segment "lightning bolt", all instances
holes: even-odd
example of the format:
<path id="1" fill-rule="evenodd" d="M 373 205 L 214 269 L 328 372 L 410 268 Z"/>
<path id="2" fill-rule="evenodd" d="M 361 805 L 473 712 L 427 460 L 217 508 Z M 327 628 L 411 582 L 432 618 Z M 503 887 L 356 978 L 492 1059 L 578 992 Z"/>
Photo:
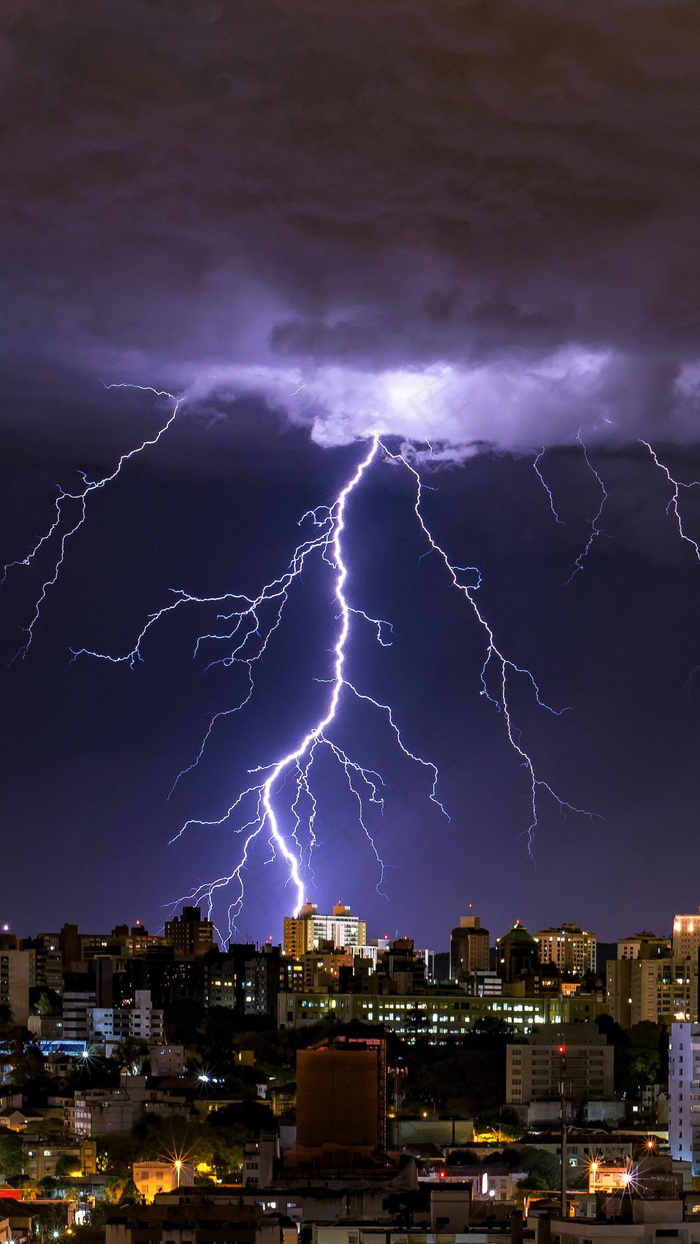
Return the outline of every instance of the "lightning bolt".
<path id="1" fill-rule="evenodd" d="M 69 540 L 76 535 L 86 520 L 88 500 L 92 494 L 102 489 L 115 480 L 125 464 L 148 448 L 158 443 L 176 418 L 184 398 L 176 398 L 173 394 L 147 386 L 124 383 L 104 385 L 106 389 L 134 389 L 170 399 L 175 405 L 169 417 L 153 438 L 143 440 L 141 444 L 120 456 L 113 472 L 96 481 L 89 481 L 84 472 L 77 472 L 83 479 L 84 488 L 75 492 L 69 492 L 58 485 L 58 495 L 55 501 L 55 513 L 51 524 L 25 557 L 8 563 L 4 566 L 0 586 L 4 584 L 10 570 L 20 566 L 29 567 L 45 545 L 49 544 L 55 535 L 58 542 L 57 556 L 51 574 L 43 583 L 35 604 L 33 617 L 24 631 L 26 640 L 9 663 L 25 658 L 33 641 L 35 628 L 39 621 L 43 604 L 50 589 L 56 585 L 63 565 Z M 78 516 L 71 526 L 70 519 L 64 528 L 64 505 L 77 502 Z"/>
<path id="2" fill-rule="evenodd" d="M 413 477 L 415 488 L 414 513 L 429 545 L 429 552 L 437 556 L 447 571 L 453 586 L 468 602 L 485 638 L 486 652 L 480 675 L 481 693 L 503 716 L 508 742 L 528 775 L 530 800 L 530 823 L 523 832 L 527 841 L 528 854 L 532 855 L 534 835 L 539 823 L 538 794 L 543 791 L 550 795 L 559 807 L 563 815 L 568 811 L 593 819 L 596 815 L 561 798 L 547 781 L 538 776 L 532 757 L 523 747 L 516 733 L 509 701 L 509 686 L 513 676 L 520 676 L 529 682 L 538 706 L 558 717 L 571 710 L 569 705 L 556 710 L 543 699 L 538 685 L 531 671 L 516 664 L 498 647 L 493 630 L 479 607 L 474 595 L 481 585 L 481 574 L 476 567 L 461 567 L 451 562 L 445 550 L 437 543 L 422 514 L 422 496 L 425 486 L 418 472 L 407 459 L 404 453 L 393 454 L 385 450 L 388 456 L 401 463 Z M 459 576 L 470 572 L 477 574 L 477 582 L 471 585 L 460 580 Z M 493 667 L 495 671 L 495 690 L 488 680 Z"/>
<path id="3" fill-rule="evenodd" d="M 316 802 L 310 783 L 312 766 L 320 749 L 326 749 L 341 767 L 358 808 L 358 820 L 380 867 L 378 889 L 383 881 L 384 865 L 366 818 L 369 804 L 383 810 L 382 775 L 357 762 L 327 733 L 336 718 L 343 693 L 365 703 L 384 715 L 401 751 L 408 759 L 427 770 L 430 778 L 430 800 L 450 819 L 437 795 L 438 769 L 407 746 L 390 707 L 359 690 L 346 676 L 347 646 L 354 615 L 374 627 L 378 643 L 387 647 L 392 624 L 352 605 L 347 594 L 348 569 L 342 552 L 348 500 L 384 447 L 375 436 L 354 472 L 331 506 L 320 506 L 302 516 L 300 525 L 311 524 L 309 536 L 300 542 L 283 574 L 266 584 L 256 597 L 234 593 L 204 599 L 180 589 L 173 592 L 174 600 L 149 616 L 130 651 L 117 656 L 86 649 L 73 650 L 73 659 L 86 655 L 114 662 L 125 662 L 132 668 L 142 657 L 142 644 L 152 627 L 174 611 L 191 604 L 222 605 L 227 611 L 219 614 L 217 621 L 229 624 L 198 636 L 193 655 L 208 641 L 230 641 L 228 653 L 208 664 L 243 665 L 247 676 L 245 694 L 233 708 L 213 714 L 198 753 L 191 765 L 177 776 L 176 783 L 199 763 L 216 723 L 229 714 L 240 711 L 249 701 L 254 689 L 253 670 L 280 624 L 292 585 L 299 579 L 309 558 L 317 553 L 332 570 L 337 626 L 325 710 L 291 750 L 274 762 L 250 771 L 267 775 L 241 792 L 221 817 L 210 820 L 190 819 L 182 826 L 173 843 L 191 826 L 222 826 L 239 810 L 249 817 L 238 831 L 244 838 L 239 861 L 233 871 L 196 889 L 189 898 L 207 902 L 210 917 L 216 892 L 233 884 L 236 896 L 228 909 L 229 936 L 233 931 L 245 897 L 243 878 L 252 845 L 261 835 L 266 836 L 273 855 L 283 857 L 298 911 L 304 900 L 303 845 L 299 836 L 303 800 L 311 808 L 306 822 L 309 856 L 315 843 Z M 289 837 L 282 831 L 277 801 L 282 789 L 290 779 L 295 794 L 290 808 L 293 826 Z"/>
<path id="4" fill-rule="evenodd" d="M 679 508 L 680 492 L 681 488 L 691 491 L 694 487 L 700 487 L 700 481 L 692 481 L 688 484 L 678 480 L 672 476 L 669 467 L 659 459 L 657 454 L 650 443 L 640 438 L 640 443 L 647 449 L 655 465 L 665 476 L 672 489 L 672 493 L 666 508 L 666 515 L 673 513 L 680 539 L 692 547 L 696 560 L 700 563 L 700 546 L 697 541 L 687 534 L 684 527 L 681 513 Z M 699 664 L 690 673 L 685 684 L 685 690 L 689 700 L 692 700 L 692 686 L 695 676 L 700 670 Z"/>
<path id="5" fill-rule="evenodd" d="M 676 480 L 671 474 L 667 465 L 660 461 L 656 452 L 648 442 L 640 439 L 640 443 L 647 449 L 656 467 L 664 473 L 673 491 L 666 508 L 667 515 L 673 512 L 680 538 L 692 547 L 696 558 L 700 563 L 700 547 L 697 541 L 687 534 L 684 528 L 679 506 L 680 488 L 691 490 L 696 487 L 700 487 L 700 481 L 693 481 L 689 484 Z"/>
<path id="6" fill-rule="evenodd" d="M 228 934 L 232 937 L 244 900 L 244 877 L 254 842 L 268 840 L 271 859 L 282 857 L 298 911 L 304 900 L 304 872 L 311 869 L 317 804 L 312 785 L 313 768 L 319 752 L 326 751 L 340 766 L 357 807 L 359 823 L 379 866 L 379 892 L 385 868 L 366 815 L 371 807 L 383 812 L 382 776 L 350 756 L 334 739 L 332 729 L 343 703 L 352 698 L 382 715 L 404 757 L 426 770 L 430 783 L 429 799 L 450 819 L 437 793 L 438 768 L 407 746 L 390 707 L 360 689 L 347 675 L 348 646 L 353 618 L 371 625 L 380 644 L 388 647 L 391 623 L 368 614 L 350 599 L 344 544 L 348 504 L 369 470 L 383 460 L 410 473 L 414 495 L 413 511 L 428 546 L 423 556 L 435 556 L 442 562 L 453 588 L 466 599 L 484 637 L 485 653 L 480 675 L 481 693 L 503 717 L 508 742 L 528 776 L 530 820 L 525 832 L 530 853 L 538 820 L 538 801 L 543 792 L 553 797 L 564 816 L 567 811 L 590 817 L 594 815 L 562 799 L 537 772 L 531 755 L 525 750 L 513 720 L 509 697 L 513 679 L 527 682 L 538 705 L 557 717 L 569 710 L 550 706 L 543 698 L 533 674 L 506 655 L 498 645 L 493 630 L 474 597 L 482 583 L 478 567 L 455 565 L 433 536 L 422 513 L 423 494 L 428 488 L 407 456 L 408 450 L 394 451 L 374 435 L 354 471 L 331 505 L 319 506 L 303 515 L 299 524 L 309 531 L 296 547 L 284 572 L 264 585 L 256 596 L 229 592 L 213 597 L 200 597 L 181 589 L 173 589 L 173 599 L 148 617 L 130 651 L 115 655 L 87 649 L 73 650 L 73 659 L 85 656 L 134 666 L 143 659 L 142 647 L 151 629 L 176 611 L 189 606 L 216 606 L 218 626 L 197 637 L 193 657 L 211 642 L 226 643 L 225 656 L 212 659 L 207 665 L 242 666 L 246 675 L 244 693 L 235 705 L 212 715 L 195 759 L 176 778 L 175 785 L 199 764 L 216 724 L 229 715 L 242 711 L 254 692 L 254 670 L 280 625 L 291 590 L 311 557 L 320 557 L 331 571 L 336 612 L 336 630 L 329 678 L 325 707 L 313 724 L 282 757 L 248 771 L 266 776 L 244 788 L 220 817 L 208 820 L 189 818 L 170 842 L 176 842 L 190 827 L 221 827 L 236 818 L 242 843 L 237 864 L 228 873 L 194 888 L 184 899 L 206 904 L 211 919 L 217 894 L 232 887 L 233 896 L 227 908 Z M 285 787 L 294 793 L 286 797 L 286 821 L 282 809 Z"/>
<path id="7" fill-rule="evenodd" d="M 546 451 L 543 445 L 533 462 L 533 467 L 548 497 L 551 512 L 557 524 L 564 525 L 555 507 L 552 490 L 545 480 L 539 467 L 539 463 Z"/>
<path id="8" fill-rule="evenodd" d="M 589 470 L 596 480 L 600 488 L 602 495 L 599 507 L 594 517 L 590 521 L 590 534 L 584 548 L 576 559 L 575 568 L 564 586 L 568 586 L 583 568 L 583 564 L 595 542 L 602 533 L 599 523 L 606 503 L 608 499 L 608 494 L 601 476 L 591 462 L 588 454 L 587 447 L 583 441 L 580 429 L 577 434 L 577 440 L 582 449 L 585 462 Z"/>

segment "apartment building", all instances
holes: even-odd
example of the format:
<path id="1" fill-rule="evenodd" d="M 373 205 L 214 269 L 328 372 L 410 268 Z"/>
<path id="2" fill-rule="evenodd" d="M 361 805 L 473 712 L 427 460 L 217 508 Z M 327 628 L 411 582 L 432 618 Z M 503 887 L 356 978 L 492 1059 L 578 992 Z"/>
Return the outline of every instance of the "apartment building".
<path id="1" fill-rule="evenodd" d="M 576 1104 L 591 1100 L 606 1100 L 613 1095 L 614 1049 L 599 1032 L 595 1024 L 564 1024 L 549 1026 L 509 1044 L 506 1050 L 506 1103 L 514 1105 L 524 1105 L 536 1101 L 552 1100 L 560 1096 L 563 1081 L 567 1098 Z"/>

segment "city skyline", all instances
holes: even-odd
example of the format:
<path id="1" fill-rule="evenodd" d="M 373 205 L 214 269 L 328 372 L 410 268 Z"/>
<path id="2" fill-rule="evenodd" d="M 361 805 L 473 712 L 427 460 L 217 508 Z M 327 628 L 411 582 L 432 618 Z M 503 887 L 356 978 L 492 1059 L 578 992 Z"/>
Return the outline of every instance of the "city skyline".
<path id="1" fill-rule="evenodd" d="M 529 926 L 518 917 L 502 928 L 490 925 L 472 908 L 447 922 L 444 944 L 421 944 L 409 928 L 380 931 L 368 926 L 362 908 L 357 910 L 339 900 L 325 907 L 307 901 L 298 917 L 289 914 L 281 916 L 279 928 L 264 939 L 254 939 L 261 947 L 267 944 L 290 945 L 283 953 L 293 955 L 297 937 L 305 939 L 307 935 L 294 933 L 292 927 L 307 924 L 328 929 L 323 935 L 336 942 L 336 934 L 328 930 L 360 929 L 360 934 L 353 933 L 347 945 L 367 945 L 407 939 L 413 941 L 417 952 L 449 953 L 451 935 L 456 931 L 487 933 L 490 950 L 496 949 L 498 941 L 519 926 L 534 936 L 567 930 L 576 932 L 607 946 L 617 944 L 622 958 L 635 957 L 634 943 L 640 936 L 664 942 L 681 958 L 689 957 L 695 960 L 700 942 L 700 906 L 697 910 L 697 931 L 695 927 L 693 913 L 680 916 L 676 912 L 670 919 L 670 931 L 661 927 L 651 930 L 641 917 L 636 926 L 607 938 L 583 922 L 569 919 L 550 922 L 535 919 Z M 85 927 L 69 913 L 52 926 L 22 928 L 7 921 L 0 921 L 0 935 L 8 934 L 19 941 L 58 935 L 63 928 L 78 930 L 81 937 L 109 936 L 116 930 L 128 930 L 130 936 L 168 937 L 168 926 L 174 929 L 186 910 L 199 910 L 203 922 L 214 927 L 213 947 L 225 948 L 228 942 L 201 907 L 192 907 L 185 903 L 175 910 L 159 928 L 152 927 L 139 917 L 119 920 L 111 927 Z M 242 935 L 231 938 L 231 944 L 245 944 L 249 939 Z M 551 962 L 558 963 L 557 956 L 550 946 Z M 313 947 L 304 943 L 303 950 L 309 950 Z"/>

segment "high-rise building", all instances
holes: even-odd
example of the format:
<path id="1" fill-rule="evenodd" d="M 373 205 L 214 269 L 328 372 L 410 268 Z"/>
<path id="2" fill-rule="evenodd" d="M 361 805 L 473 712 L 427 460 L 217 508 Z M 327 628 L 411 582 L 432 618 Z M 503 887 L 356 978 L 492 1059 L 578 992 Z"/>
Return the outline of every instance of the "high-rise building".
<path id="1" fill-rule="evenodd" d="M 672 946 L 674 957 L 681 958 L 689 957 L 697 961 L 700 950 L 700 907 L 695 915 L 675 915 L 673 925 Z"/>
<path id="2" fill-rule="evenodd" d="M 214 926 L 210 920 L 202 920 L 200 907 L 183 906 L 181 916 L 165 923 L 165 940 L 174 946 L 176 956 L 205 954 L 214 944 Z"/>
<path id="3" fill-rule="evenodd" d="M 667 958 L 671 952 L 671 941 L 667 938 L 659 937 L 650 931 L 643 931 L 617 941 L 617 959 L 652 959 Z"/>
<path id="4" fill-rule="evenodd" d="M 351 915 L 351 908 L 340 903 L 334 905 L 331 915 L 319 914 L 316 904 L 308 902 L 301 909 L 297 917 L 285 917 L 284 922 L 284 954 L 297 958 L 309 951 L 318 950 L 322 942 L 327 942 L 336 948 L 352 948 L 366 945 L 366 922 Z"/>
<path id="5" fill-rule="evenodd" d="M 297 1053 L 297 1134 L 296 1149 L 299 1159 L 335 1150 L 363 1152 L 368 1156 L 386 1151 L 386 1042 L 378 1038 L 365 1039 L 338 1037 L 333 1040 Z"/>
<path id="6" fill-rule="evenodd" d="M 277 999 L 280 987 L 280 948 L 267 944 L 262 946 L 260 951 L 245 962 L 245 1013 L 251 1015 L 263 1015 L 276 1016 L 277 1008 Z"/>
<path id="7" fill-rule="evenodd" d="M 489 931 L 480 925 L 480 917 L 474 916 L 460 917 L 460 925 L 452 930 L 450 938 L 450 979 L 464 981 L 472 973 L 478 971 L 488 971 L 489 967 L 490 944 Z"/>
<path id="8" fill-rule="evenodd" d="M 507 934 L 497 940 L 497 971 L 502 980 L 507 983 L 513 983 L 533 973 L 539 965 L 539 954 L 537 941 L 518 920 Z"/>
<path id="9" fill-rule="evenodd" d="M 696 1112 L 697 1084 L 700 1079 L 700 1026 L 685 1022 L 671 1024 L 669 1048 L 669 1112 L 668 1135 L 671 1158 L 692 1162 L 692 1176 L 700 1175 L 700 1126 Z"/>
<path id="10" fill-rule="evenodd" d="M 595 1024 L 550 1024 L 531 1034 L 508 1044 L 506 1051 L 506 1103 L 522 1106 L 534 1100 L 545 1101 L 560 1097 L 562 1079 L 566 1085 L 567 1096 L 577 1105 L 587 1100 L 605 1100 L 613 1095 L 613 1048 L 599 1032 Z"/>
<path id="11" fill-rule="evenodd" d="M 698 962 L 690 959 L 674 960 L 668 951 L 664 959 L 624 958 L 608 961 L 606 972 L 606 999 L 610 1015 L 624 1028 L 643 1022 L 698 1021 Z"/>
<path id="12" fill-rule="evenodd" d="M 596 971 L 596 935 L 584 930 L 577 924 L 564 924 L 560 926 L 538 931 L 534 935 L 538 943 L 540 964 L 552 963 L 562 972 L 582 976 Z"/>

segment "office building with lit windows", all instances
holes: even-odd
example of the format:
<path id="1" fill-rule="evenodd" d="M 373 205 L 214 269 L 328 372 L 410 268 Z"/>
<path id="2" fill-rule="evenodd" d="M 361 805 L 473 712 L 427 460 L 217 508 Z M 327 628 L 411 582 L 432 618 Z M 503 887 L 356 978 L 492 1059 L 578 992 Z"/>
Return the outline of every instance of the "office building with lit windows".
<path id="1" fill-rule="evenodd" d="M 596 972 L 596 958 L 597 942 L 596 935 L 585 930 L 575 924 L 563 924 L 559 927 L 540 930 L 534 934 L 539 946 L 539 960 L 541 965 L 552 964 L 562 972 L 581 976 Z"/>
<path id="2" fill-rule="evenodd" d="M 700 907 L 697 913 L 689 915 L 677 914 L 674 918 L 672 940 L 672 949 L 674 957 L 681 959 L 689 957 L 697 961 L 700 950 Z"/>
<path id="3" fill-rule="evenodd" d="M 524 1033 L 541 1024 L 589 1023 L 606 1011 L 606 1004 L 593 996 L 468 996 L 461 992 L 450 994 L 420 995 L 319 994 L 304 992 L 281 992 L 278 999 L 278 1028 L 304 1029 L 332 1016 L 339 1024 L 357 1020 L 371 1024 L 381 1024 L 408 1042 L 421 1038 L 437 1045 L 467 1033 L 475 1022 L 487 1017 L 496 1018 Z"/>
<path id="4" fill-rule="evenodd" d="M 475 972 L 488 972 L 490 963 L 490 946 L 489 931 L 481 926 L 479 916 L 469 916 L 460 918 L 460 925 L 452 930 L 450 938 L 450 979 L 465 981 Z"/>
<path id="5" fill-rule="evenodd" d="M 608 961 L 606 971 L 606 994 L 609 1013 L 624 1029 L 642 1022 L 663 1023 L 669 1024 L 674 1021 L 698 1022 L 698 960 L 687 958 L 675 960 L 667 950 L 667 957 L 662 959 L 624 958 Z"/>
<path id="6" fill-rule="evenodd" d="M 671 1024 L 669 1047 L 669 1117 L 668 1134 L 671 1158 L 691 1162 L 693 1176 L 700 1176 L 700 1025 L 684 1022 Z"/>

